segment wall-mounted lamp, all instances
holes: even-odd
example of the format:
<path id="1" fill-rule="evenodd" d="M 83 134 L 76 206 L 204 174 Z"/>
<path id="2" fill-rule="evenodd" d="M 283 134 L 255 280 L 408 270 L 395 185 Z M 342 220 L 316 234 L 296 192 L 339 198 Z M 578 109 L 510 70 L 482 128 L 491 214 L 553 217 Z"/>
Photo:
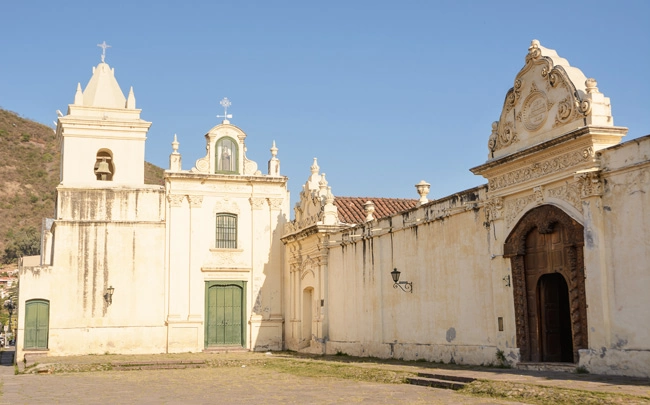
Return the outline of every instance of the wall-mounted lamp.
<path id="1" fill-rule="evenodd" d="M 114 287 L 110 286 L 106 289 L 106 293 L 104 294 L 104 298 L 106 302 L 110 305 L 112 304 L 112 298 L 114 291 Z"/>
<path id="2" fill-rule="evenodd" d="M 404 291 L 405 292 L 411 292 L 412 294 L 412 282 L 402 281 L 400 282 L 399 280 L 401 272 L 399 271 L 396 268 L 390 273 L 394 282 L 393 288 L 398 288 L 398 287 Z"/>
<path id="3" fill-rule="evenodd" d="M 511 282 L 510 275 L 505 275 L 507 276 L 504 276 L 502 280 L 505 281 L 505 285 L 506 287 L 510 287 L 511 286 Z"/>

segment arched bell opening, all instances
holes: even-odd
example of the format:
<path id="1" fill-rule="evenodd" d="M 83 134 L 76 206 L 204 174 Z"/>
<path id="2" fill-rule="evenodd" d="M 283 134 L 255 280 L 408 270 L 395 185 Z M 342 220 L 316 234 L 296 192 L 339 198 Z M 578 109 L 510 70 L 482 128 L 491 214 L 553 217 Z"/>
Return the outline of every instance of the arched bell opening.
<path id="1" fill-rule="evenodd" d="M 100 149 L 96 156 L 96 161 L 94 167 L 94 173 L 97 180 L 102 181 L 112 181 L 115 171 L 113 160 L 113 156 L 110 150 L 106 149 Z"/>

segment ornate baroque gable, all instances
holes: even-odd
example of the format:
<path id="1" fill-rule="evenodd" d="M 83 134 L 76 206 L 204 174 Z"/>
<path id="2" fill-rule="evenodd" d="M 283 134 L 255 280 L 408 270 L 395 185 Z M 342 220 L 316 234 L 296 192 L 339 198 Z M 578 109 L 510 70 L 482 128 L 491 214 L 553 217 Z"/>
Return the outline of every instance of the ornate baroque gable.
<path id="1" fill-rule="evenodd" d="M 240 128 L 225 122 L 214 127 L 205 135 L 206 141 L 206 156 L 197 160 L 195 166 L 192 170 L 193 172 L 208 173 L 214 173 L 218 171 L 217 153 L 221 152 L 224 156 L 227 153 L 235 153 L 235 156 L 228 156 L 228 159 L 236 159 L 236 169 L 233 171 L 241 175 L 262 175 L 257 167 L 257 163 L 246 158 L 246 150 L 245 141 L 246 135 Z M 218 142 L 225 138 L 232 140 L 236 146 L 236 152 L 230 150 L 235 148 L 229 148 L 222 151 L 218 151 Z"/>
<path id="2" fill-rule="evenodd" d="M 309 227 L 315 225 L 334 225 L 339 223 L 337 209 L 334 204 L 334 197 L 325 177 L 325 173 L 320 174 L 316 157 L 311 167 L 311 175 L 304 185 L 300 195 L 300 199 L 296 204 L 294 208 L 295 219 L 285 225 L 285 234 L 289 234 Z"/>
<path id="3" fill-rule="evenodd" d="M 542 47 L 538 40 L 533 40 L 528 52 L 525 65 L 517 75 L 513 87 L 507 92 L 499 121 L 493 123 L 488 145 L 489 151 L 488 159 L 496 159 L 530 147 L 588 125 L 601 126 L 613 126 L 609 99 L 597 91 L 595 79 L 587 79 L 580 69 L 570 66 L 567 60 L 562 58 L 553 50 Z"/>

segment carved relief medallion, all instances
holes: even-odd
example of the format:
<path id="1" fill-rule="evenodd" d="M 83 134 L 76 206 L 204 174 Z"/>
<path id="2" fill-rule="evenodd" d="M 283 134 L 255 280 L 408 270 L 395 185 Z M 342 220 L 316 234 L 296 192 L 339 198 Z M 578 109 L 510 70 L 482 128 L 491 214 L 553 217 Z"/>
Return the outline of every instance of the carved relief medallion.
<path id="1" fill-rule="evenodd" d="M 524 102 L 523 111 L 523 122 L 525 127 L 530 131 L 535 131 L 542 127 L 546 121 L 548 114 L 548 101 L 546 95 L 540 91 L 535 91 L 535 87 L 533 85 L 533 91 L 528 96 Z"/>

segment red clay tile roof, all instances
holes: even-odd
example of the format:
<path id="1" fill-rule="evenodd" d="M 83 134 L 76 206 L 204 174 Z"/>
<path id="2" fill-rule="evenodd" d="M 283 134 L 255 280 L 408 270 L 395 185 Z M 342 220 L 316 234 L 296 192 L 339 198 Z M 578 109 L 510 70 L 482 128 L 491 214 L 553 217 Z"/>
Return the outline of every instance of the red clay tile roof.
<path id="1" fill-rule="evenodd" d="M 375 210 L 373 215 L 375 219 L 386 217 L 402 211 L 410 209 L 416 206 L 419 200 L 415 199 L 382 198 L 368 197 L 340 197 L 336 196 L 333 204 L 337 207 L 338 211 L 339 220 L 344 223 L 364 223 L 366 216 L 364 209 L 364 204 L 368 201 L 372 201 L 375 205 Z"/>

